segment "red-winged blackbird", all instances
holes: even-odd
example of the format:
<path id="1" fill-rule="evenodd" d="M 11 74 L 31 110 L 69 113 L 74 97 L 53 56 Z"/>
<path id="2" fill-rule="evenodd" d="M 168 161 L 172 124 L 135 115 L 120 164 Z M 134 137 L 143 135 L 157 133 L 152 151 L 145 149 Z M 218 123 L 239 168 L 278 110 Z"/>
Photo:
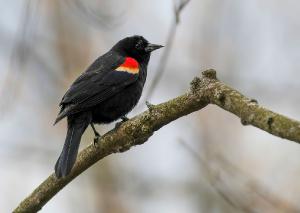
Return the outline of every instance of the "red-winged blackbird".
<path id="1" fill-rule="evenodd" d="M 65 117 L 67 117 L 68 124 L 68 128 L 64 146 L 55 166 L 55 173 L 58 178 L 66 176 L 69 174 L 75 162 L 77 155 L 81 137 L 87 127 L 90 124 L 95 134 L 95 139 L 101 137 L 94 127 L 94 123 L 109 123 L 118 119 L 126 120 L 126 114 L 132 110 L 140 98 L 143 89 L 147 74 L 147 67 L 150 57 L 151 52 L 162 47 L 161 45 L 150 44 L 146 39 L 141 36 L 132 36 L 123 39 L 113 46 L 111 50 L 94 61 L 85 72 L 80 75 L 71 86 L 63 97 L 60 104 L 61 109 L 55 121 L 55 124 Z"/>

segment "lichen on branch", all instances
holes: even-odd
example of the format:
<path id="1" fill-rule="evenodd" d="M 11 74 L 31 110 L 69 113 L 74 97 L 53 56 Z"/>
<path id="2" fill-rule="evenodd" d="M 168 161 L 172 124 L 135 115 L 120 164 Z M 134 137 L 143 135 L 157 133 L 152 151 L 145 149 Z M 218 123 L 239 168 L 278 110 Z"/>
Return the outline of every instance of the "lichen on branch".
<path id="1" fill-rule="evenodd" d="M 210 104 L 214 104 L 234 114 L 240 118 L 243 125 L 252 125 L 272 134 L 295 142 L 300 143 L 300 123 L 297 121 L 269 110 L 258 105 L 257 101 L 246 97 L 234 89 L 231 88 L 217 79 L 215 70 L 208 70 L 203 72 L 201 78 L 196 77 L 191 83 L 191 87 L 188 92 L 174 99 L 158 105 L 154 105 L 148 104 L 150 109 L 123 123 L 118 127 L 105 134 L 100 140 L 96 146 L 90 145 L 79 153 L 77 160 L 70 174 L 66 177 L 57 179 L 53 173 L 43 182 L 26 198 L 25 198 L 13 212 L 36 212 L 42 208 L 51 198 L 76 177 L 95 163 L 105 157 L 113 153 L 122 152 L 126 151 L 136 145 L 144 144 L 155 132 L 165 125 L 181 117 L 201 109 Z"/>

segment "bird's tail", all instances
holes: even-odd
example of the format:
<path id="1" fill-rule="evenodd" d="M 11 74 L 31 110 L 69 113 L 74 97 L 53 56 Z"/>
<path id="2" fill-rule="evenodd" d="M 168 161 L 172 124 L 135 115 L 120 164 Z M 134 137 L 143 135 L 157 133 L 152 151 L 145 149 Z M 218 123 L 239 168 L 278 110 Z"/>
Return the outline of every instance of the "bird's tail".
<path id="1" fill-rule="evenodd" d="M 66 137 L 62 152 L 61 153 L 55 165 L 55 173 L 57 178 L 63 177 L 67 176 L 70 172 L 76 160 L 77 155 L 81 137 L 88 125 L 90 124 L 91 120 L 91 116 L 87 113 L 80 113 L 80 115 L 72 115 L 74 116 L 68 118 L 68 128 Z"/>

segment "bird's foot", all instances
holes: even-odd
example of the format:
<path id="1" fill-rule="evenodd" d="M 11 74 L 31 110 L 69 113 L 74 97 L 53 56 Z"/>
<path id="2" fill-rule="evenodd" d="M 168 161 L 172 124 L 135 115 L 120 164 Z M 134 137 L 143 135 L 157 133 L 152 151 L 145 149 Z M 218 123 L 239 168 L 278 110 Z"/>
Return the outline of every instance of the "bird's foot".
<path id="1" fill-rule="evenodd" d="M 122 116 L 121 119 L 123 121 L 118 122 L 115 124 L 115 128 L 119 128 L 121 124 L 129 120 L 129 118 L 125 116 Z"/>
<path id="2" fill-rule="evenodd" d="M 99 133 L 95 133 L 95 136 L 93 142 L 93 144 L 95 147 L 98 143 L 101 137 L 101 135 Z"/>
<path id="3" fill-rule="evenodd" d="M 129 118 L 125 116 L 122 116 L 121 118 L 123 123 L 124 122 L 125 122 L 129 120 Z"/>
<path id="4" fill-rule="evenodd" d="M 93 123 L 91 123 L 91 126 L 95 136 L 93 141 L 93 145 L 96 146 L 98 142 L 101 137 L 101 135 L 97 132 L 96 128 L 95 128 Z"/>
<path id="5" fill-rule="evenodd" d="M 145 101 L 146 105 L 150 112 L 152 112 L 153 108 L 154 110 L 155 105 L 150 103 L 151 102 L 146 101 L 146 103 Z"/>

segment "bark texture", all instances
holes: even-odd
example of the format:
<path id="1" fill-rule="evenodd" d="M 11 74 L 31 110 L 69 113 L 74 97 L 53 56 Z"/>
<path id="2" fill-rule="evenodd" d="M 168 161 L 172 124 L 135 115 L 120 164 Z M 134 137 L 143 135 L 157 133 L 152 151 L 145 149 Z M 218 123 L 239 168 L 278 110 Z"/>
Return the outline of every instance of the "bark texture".
<path id="1" fill-rule="evenodd" d="M 271 111 L 258 105 L 257 101 L 246 97 L 234 89 L 231 88 L 217 79 L 215 70 L 208 70 L 203 72 L 201 78 L 196 77 L 191 83 L 191 87 L 188 92 L 174 99 L 158 105 L 148 105 L 148 110 L 140 114 L 105 134 L 96 146 L 91 145 L 80 152 L 74 167 L 69 175 L 65 178 L 57 179 L 53 173 L 43 182 L 26 198 L 25 198 L 13 212 L 37 212 L 57 193 L 65 186 L 80 174 L 101 159 L 113 153 L 123 152 L 128 150 L 133 146 L 142 144 L 148 140 L 154 132 L 158 130 L 165 125 L 181 117 L 203 108 L 209 104 L 214 104 L 232 113 L 241 118 L 242 125 L 252 125 L 272 134 L 295 142 L 300 143 L 300 122 Z"/>

